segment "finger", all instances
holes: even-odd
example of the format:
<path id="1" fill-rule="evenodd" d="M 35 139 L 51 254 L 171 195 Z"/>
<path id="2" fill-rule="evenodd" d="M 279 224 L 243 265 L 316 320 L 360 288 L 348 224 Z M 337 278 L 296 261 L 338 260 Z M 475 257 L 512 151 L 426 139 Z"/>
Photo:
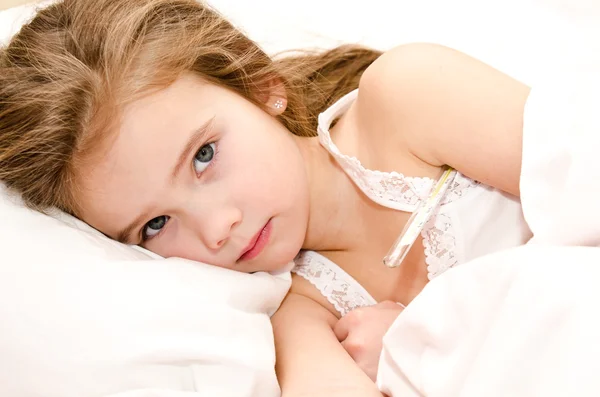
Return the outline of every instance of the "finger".
<path id="1" fill-rule="evenodd" d="M 361 352 L 357 347 L 356 343 L 350 338 L 340 342 L 345 351 L 347 352 L 352 359 L 354 361 L 358 364 L 360 358 L 360 354 Z"/>
<path id="2" fill-rule="evenodd" d="M 340 342 L 346 351 L 355 359 L 363 355 L 368 351 L 368 347 L 367 338 L 359 332 L 355 332 L 351 331 L 348 337 L 344 341 Z"/>
<path id="3" fill-rule="evenodd" d="M 352 352 L 348 351 L 348 344 L 347 340 L 344 340 L 340 342 L 341 345 L 344 349 L 352 358 L 354 361 L 354 358 Z"/>
<path id="4" fill-rule="evenodd" d="M 365 308 L 358 308 L 350 312 L 338 320 L 338 321 L 334 327 L 334 332 L 339 341 L 345 340 L 348 336 L 349 332 L 358 325 L 363 317 Z"/>
<path id="5" fill-rule="evenodd" d="M 341 342 L 347 339 L 349 333 L 351 320 L 346 316 L 338 320 L 334 327 L 333 331 L 336 336 L 337 340 Z"/>

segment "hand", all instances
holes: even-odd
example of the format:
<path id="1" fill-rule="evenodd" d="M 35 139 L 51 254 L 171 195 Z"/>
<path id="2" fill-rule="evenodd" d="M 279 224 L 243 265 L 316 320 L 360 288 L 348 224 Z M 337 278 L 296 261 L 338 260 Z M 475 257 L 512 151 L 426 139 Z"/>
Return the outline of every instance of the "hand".
<path id="1" fill-rule="evenodd" d="M 403 307 L 396 303 L 389 301 L 385 301 L 373 306 L 356 309 L 340 319 L 334 328 L 334 333 L 344 348 L 361 369 L 374 381 L 376 380 L 380 355 L 382 348 L 382 340 L 385 334 L 395 320 L 402 311 Z"/>

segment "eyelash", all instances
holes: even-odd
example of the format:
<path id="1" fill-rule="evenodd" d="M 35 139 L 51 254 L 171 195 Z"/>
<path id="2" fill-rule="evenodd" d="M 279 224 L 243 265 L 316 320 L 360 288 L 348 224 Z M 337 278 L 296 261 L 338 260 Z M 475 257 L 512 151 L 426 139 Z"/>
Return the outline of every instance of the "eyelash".
<path id="1" fill-rule="evenodd" d="M 193 153 L 194 155 L 191 162 L 192 166 L 192 171 L 199 177 L 207 172 L 212 169 L 216 162 L 218 157 L 219 151 L 219 145 L 217 140 L 213 141 L 209 141 L 201 143 L 197 149 Z M 214 144 L 214 150 L 213 157 L 206 169 L 200 174 L 195 171 L 194 164 L 194 160 L 199 151 L 200 151 L 204 146 Z M 171 218 L 169 217 L 162 229 L 156 234 L 150 237 L 144 237 L 146 228 L 148 224 L 148 222 L 145 223 L 141 229 L 140 234 L 140 239 L 141 243 L 147 242 L 161 236 L 163 232 L 167 226 Z"/>
<path id="2" fill-rule="evenodd" d="M 195 174 L 199 177 L 207 172 L 213 168 L 217 160 L 219 153 L 219 149 L 220 145 L 218 140 L 210 141 L 210 140 L 206 142 L 201 144 L 200 145 L 194 153 L 194 157 L 192 159 L 192 169 Z M 215 145 L 214 150 L 213 157 L 212 159 L 205 170 L 201 173 L 197 173 L 194 168 L 194 159 L 195 157 L 202 148 L 207 145 L 211 145 L 211 143 Z"/>

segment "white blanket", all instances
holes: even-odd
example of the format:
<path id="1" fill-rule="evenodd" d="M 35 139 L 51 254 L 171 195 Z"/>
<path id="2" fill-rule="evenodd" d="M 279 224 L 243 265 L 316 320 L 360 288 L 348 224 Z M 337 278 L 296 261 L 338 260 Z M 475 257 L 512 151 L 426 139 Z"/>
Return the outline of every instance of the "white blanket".
<path id="1" fill-rule="evenodd" d="M 429 396 L 600 396 L 600 384 L 596 361 L 600 356 L 600 323 L 598 319 L 600 267 L 600 226 L 600 187 L 598 183 L 600 139 L 600 76 L 564 75 L 556 79 L 566 83 L 561 87 L 551 82 L 533 89 L 526 106 L 521 191 L 525 215 L 535 235 L 528 246 L 478 259 L 450 271 L 430 283 L 399 317 L 385 337 L 378 381 L 381 390 L 392 396 L 424 395 Z M 565 245 L 588 245 L 594 247 L 569 247 Z"/>
<path id="2" fill-rule="evenodd" d="M 597 315 L 600 296 L 597 284 L 600 279 L 600 250 L 596 248 L 547 247 L 531 245 L 480 259 L 464 265 L 433 281 L 426 289 L 403 313 L 386 336 L 378 380 L 381 390 L 392 396 L 470 396 L 475 397 L 512 396 L 600 396 L 600 378 L 597 373 L 597 360 L 600 355 L 600 322 Z"/>

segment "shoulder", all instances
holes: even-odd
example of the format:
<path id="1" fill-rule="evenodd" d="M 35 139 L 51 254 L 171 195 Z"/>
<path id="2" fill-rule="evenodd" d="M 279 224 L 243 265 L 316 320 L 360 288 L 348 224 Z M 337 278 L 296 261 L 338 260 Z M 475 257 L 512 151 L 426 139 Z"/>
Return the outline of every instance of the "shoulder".
<path id="1" fill-rule="evenodd" d="M 366 131 L 374 131 L 382 135 L 381 140 L 405 151 L 426 164 L 436 166 L 449 165 L 471 178 L 512 193 L 518 193 L 518 173 L 520 169 L 520 148 L 523 120 L 523 109 L 529 90 L 527 86 L 487 64 L 459 51 L 436 44 L 416 43 L 397 47 L 384 54 L 367 69 L 361 78 L 357 103 L 357 113 Z M 496 176 L 492 165 L 495 161 L 505 163 L 506 171 Z"/>
<path id="2" fill-rule="evenodd" d="M 440 103 L 443 99 L 455 95 L 457 84 L 451 84 L 448 80 L 460 78 L 453 70 L 464 68 L 467 56 L 453 49 L 436 44 L 422 43 L 412 43 L 399 46 L 383 54 L 364 72 L 360 80 L 358 96 L 353 110 L 359 131 L 365 132 L 365 139 L 379 152 L 391 152 L 394 157 L 402 156 L 407 161 L 424 166 L 439 166 L 436 161 L 415 155 L 413 150 L 415 136 L 419 136 L 424 129 L 428 130 L 434 127 L 427 124 L 439 117 L 439 113 L 444 111 L 443 106 L 435 106 L 435 102 Z"/>
<path id="3" fill-rule="evenodd" d="M 459 51 L 440 45 L 428 43 L 413 43 L 399 46 L 385 53 L 366 70 L 361 79 L 359 87 L 359 102 L 370 111 L 365 113 L 383 121 L 391 119 L 395 122 L 417 120 L 431 117 L 426 113 L 452 96 L 459 95 L 471 85 L 476 84 L 476 74 L 489 67 L 481 62 Z"/>
<path id="4" fill-rule="evenodd" d="M 398 46 L 386 52 L 368 67 L 360 80 L 360 90 L 364 96 L 376 100 L 392 91 L 401 84 L 404 88 L 420 87 L 424 84 L 430 85 L 436 82 L 453 79 L 454 73 L 464 67 L 472 68 L 483 63 L 457 50 L 437 44 L 427 43 L 413 43 Z"/>

